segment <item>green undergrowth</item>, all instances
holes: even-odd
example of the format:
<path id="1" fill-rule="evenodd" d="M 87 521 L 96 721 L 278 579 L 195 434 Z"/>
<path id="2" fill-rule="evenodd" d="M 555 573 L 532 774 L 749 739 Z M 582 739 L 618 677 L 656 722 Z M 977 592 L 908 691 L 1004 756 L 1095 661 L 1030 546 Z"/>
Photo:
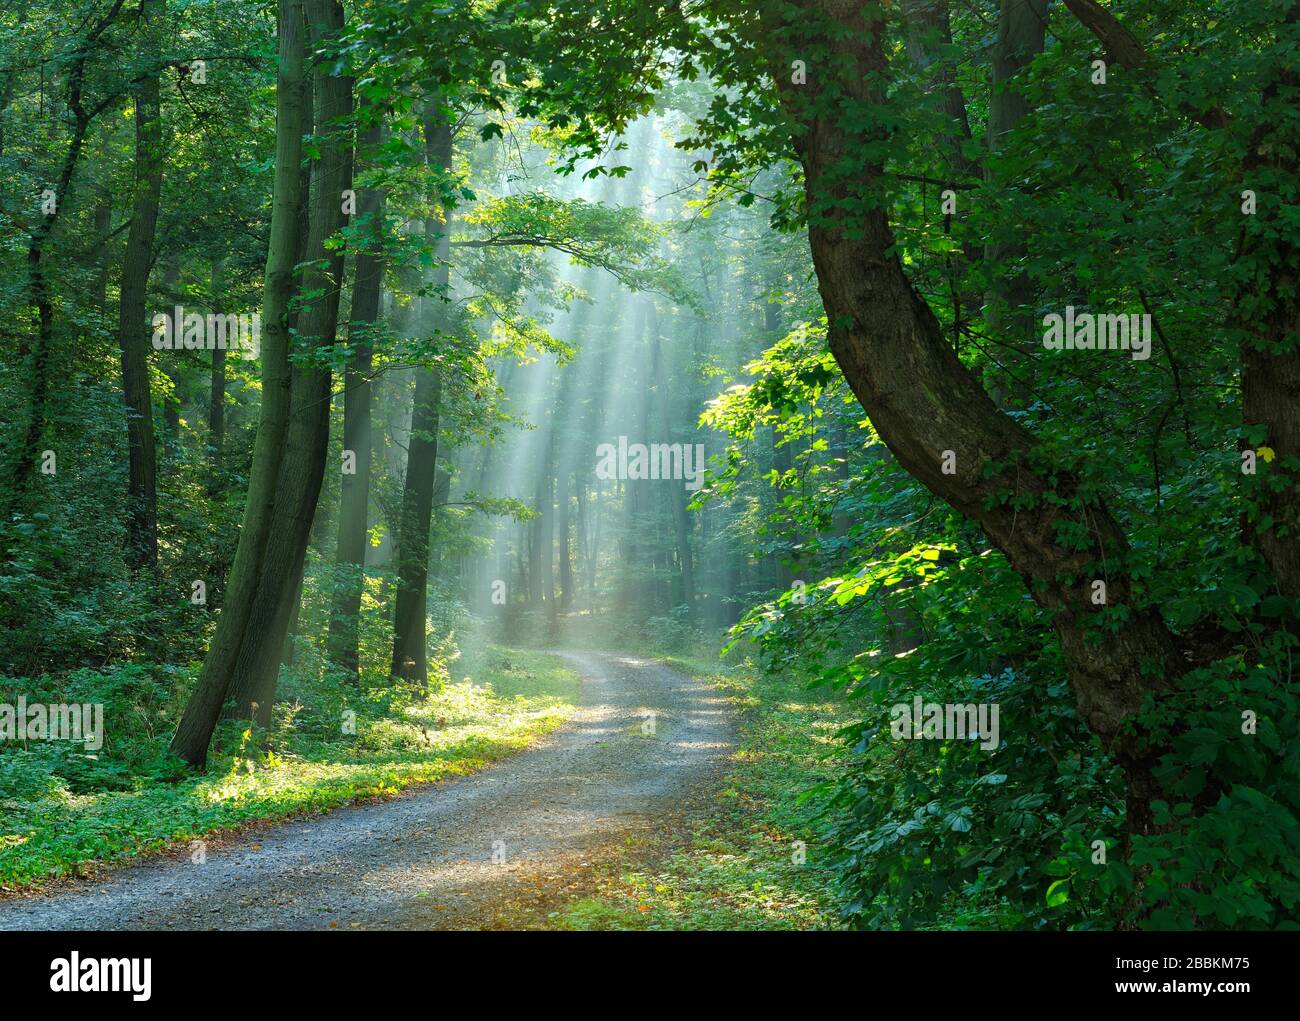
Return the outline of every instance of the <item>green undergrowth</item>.
<path id="1" fill-rule="evenodd" d="M 391 796 L 411 786 L 465 775 L 526 747 L 570 716 L 581 680 L 554 655 L 487 646 L 469 664 L 453 664 L 452 680 L 429 693 L 389 688 L 356 689 L 348 686 L 286 676 L 274 731 L 254 734 L 245 723 L 228 722 L 219 729 L 206 771 L 195 775 L 167 753 L 167 743 L 194 672 L 136 665 L 76 671 L 61 678 L 0 679 L 0 702 L 14 704 L 20 692 L 31 702 L 104 704 L 104 745 L 96 752 L 66 741 L 0 742 L 0 889 L 10 891 L 85 872 L 87 864 L 116 861 L 253 822 L 277 820 L 369 798 Z"/>

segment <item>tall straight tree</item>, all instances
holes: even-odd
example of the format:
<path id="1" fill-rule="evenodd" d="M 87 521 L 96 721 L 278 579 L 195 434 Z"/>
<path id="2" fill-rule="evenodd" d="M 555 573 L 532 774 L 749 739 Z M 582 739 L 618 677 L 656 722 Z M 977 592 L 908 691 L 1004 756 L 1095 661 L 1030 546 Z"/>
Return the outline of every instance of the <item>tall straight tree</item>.
<path id="1" fill-rule="evenodd" d="M 412 408 L 411 429 L 397 540 L 397 590 L 394 615 L 394 638 L 390 674 L 424 686 L 427 682 L 426 622 L 429 543 L 437 459 L 442 377 L 437 369 L 420 368 L 417 375 Z M 429 166 L 441 175 L 451 168 L 453 137 L 439 99 L 435 96 L 427 106 L 424 122 L 426 157 Z M 444 302 L 449 281 L 450 217 L 444 213 L 439 223 L 427 222 L 426 233 L 436 236 L 436 261 L 432 286 L 436 302 Z M 440 311 L 433 319 L 440 323 L 446 319 Z"/>
<path id="2" fill-rule="evenodd" d="M 142 0 L 140 15 L 140 59 L 144 66 L 135 93 L 135 174 L 131 221 L 122 268 L 118 325 L 129 456 L 128 492 L 129 502 L 128 536 L 130 561 L 139 568 L 156 567 L 158 550 L 157 527 L 157 466 L 148 359 L 149 342 L 146 324 L 146 301 L 159 209 L 164 162 L 158 58 L 160 34 L 164 27 L 165 11 L 163 0 Z"/>
<path id="3" fill-rule="evenodd" d="M 357 212 L 366 237 L 356 256 L 349 328 L 349 357 L 344 375 L 343 446 L 345 459 L 351 458 L 351 473 L 345 470 L 341 482 L 338 540 L 335 560 L 336 576 L 329 626 L 329 653 L 334 664 L 354 678 L 359 674 L 359 617 L 363 592 L 372 447 L 370 374 L 372 369 L 374 333 L 380 317 L 380 303 L 385 261 L 382 251 L 385 196 L 381 188 L 359 189 Z M 372 151 L 382 140 L 382 126 L 373 108 L 368 114 L 376 119 L 358 133 L 358 153 Z"/>
<path id="4" fill-rule="evenodd" d="M 694 564 L 690 543 L 690 522 L 686 507 L 686 497 L 674 487 L 668 493 L 677 549 L 677 558 L 681 584 L 682 604 L 687 608 L 688 618 L 694 618 L 695 589 Z M 682 442 L 684 447 L 688 445 L 689 438 L 678 439 L 674 436 L 667 382 L 666 357 L 662 342 L 657 305 L 648 297 L 648 319 L 647 328 L 650 336 L 651 358 L 659 416 L 664 432 L 664 443 Z"/>
<path id="5" fill-rule="evenodd" d="M 209 495 L 216 496 L 220 489 L 218 477 L 222 462 L 222 455 L 225 442 L 225 403 L 226 399 L 225 350 L 214 348 L 211 353 L 207 449 L 209 462 Z M 221 261 L 217 259 L 212 266 L 210 282 L 210 300 L 215 303 L 221 302 L 222 288 Z"/>

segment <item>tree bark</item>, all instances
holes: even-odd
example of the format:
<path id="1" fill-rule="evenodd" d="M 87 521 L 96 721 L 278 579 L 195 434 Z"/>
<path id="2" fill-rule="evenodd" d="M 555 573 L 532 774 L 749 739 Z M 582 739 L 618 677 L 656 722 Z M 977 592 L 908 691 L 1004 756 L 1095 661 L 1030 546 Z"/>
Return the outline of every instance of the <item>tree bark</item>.
<path id="1" fill-rule="evenodd" d="M 225 434 L 225 350 L 213 349 L 210 376 L 210 393 L 208 423 L 208 449 L 209 467 L 214 477 L 221 465 Z"/>
<path id="2" fill-rule="evenodd" d="M 398 580 L 394 621 L 394 640 L 391 675 L 423 686 L 427 684 L 426 617 L 429 540 L 438 445 L 439 411 L 441 396 L 441 376 L 437 371 L 421 369 L 416 384 L 397 548 Z"/>
<path id="3" fill-rule="evenodd" d="M 163 7 L 161 0 L 143 0 L 141 7 L 142 57 L 150 65 L 141 80 L 135 95 L 135 179 L 131 223 L 122 268 L 118 325 L 129 456 L 128 491 L 128 530 L 129 562 L 138 569 L 156 568 L 158 548 L 157 540 L 156 449 L 148 359 L 150 332 L 146 325 L 146 301 L 160 201 L 163 163 L 159 73 L 157 67 L 159 33 L 162 27 Z M 179 333 L 182 324 L 176 323 L 174 332 Z"/>
<path id="4" fill-rule="evenodd" d="M 96 271 L 94 282 L 95 307 L 107 311 L 108 307 L 107 290 L 111 260 L 111 249 L 107 242 L 102 242 L 98 256 Z M 94 212 L 94 229 L 96 238 L 107 238 L 112 228 L 112 192 L 107 186 L 102 186 L 98 191 Z"/>
<path id="5" fill-rule="evenodd" d="M 381 292 L 384 269 L 383 238 L 384 192 L 380 189 L 363 189 L 358 196 L 357 210 L 362 223 L 369 225 L 364 249 L 356 254 L 349 333 L 350 357 L 345 370 L 344 396 L 343 449 L 355 455 L 355 474 L 342 474 L 341 483 L 338 538 L 335 561 L 336 580 L 331 609 L 328 646 L 331 661 L 355 680 L 359 680 L 359 619 L 364 581 L 372 446 L 370 373 L 372 369 L 374 330 L 379 321 Z M 358 148 L 362 151 L 380 144 L 383 126 L 377 120 L 358 136 Z"/>
<path id="6" fill-rule="evenodd" d="M 421 368 L 417 376 L 398 538 L 398 581 L 394 615 L 394 641 L 390 675 L 427 686 L 427 663 L 426 634 L 429 539 L 438 448 L 439 411 L 442 381 L 438 370 Z M 443 172 L 451 166 L 452 136 L 450 125 L 440 120 L 438 97 L 430 101 L 425 121 L 426 157 L 430 165 Z M 440 232 L 435 248 L 438 262 L 434 282 L 436 294 L 444 296 L 449 282 L 450 218 L 445 216 L 442 223 L 425 225 L 428 233 Z"/>
<path id="7" fill-rule="evenodd" d="M 557 528 L 558 543 L 557 548 L 560 596 L 558 610 L 567 611 L 573 606 L 573 567 L 572 520 L 570 512 L 570 496 L 569 492 L 570 470 L 568 464 L 561 464 L 556 480 Z"/>
<path id="8" fill-rule="evenodd" d="M 297 248 L 297 221 L 303 129 L 309 97 L 303 76 L 304 31 L 301 0 L 280 0 L 278 10 L 279 63 L 277 83 L 276 154 L 270 232 L 263 299 L 262 374 L 262 399 L 243 520 L 230 577 L 216 631 L 197 682 L 172 741 L 172 751 L 196 768 L 204 765 L 211 736 L 220 714 L 251 612 L 269 532 L 289 412 L 288 314 Z"/>
<path id="9" fill-rule="evenodd" d="M 225 404 L 226 390 L 225 369 L 226 353 L 224 349 L 213 348 L 210 379 L 207 450 L 209 477 L 208 490 L 210 496 L 216 496 L 220 491 L 219 477 L 225 440 Z M 211 275 L 210 300 L 218 304 L 221 299 L 221 264 L 219 260 L 213 264 Z"/>
<path id="10" fill-rule="evenodd" d="M 1129 783 L 1129 830 L 1144 833 L 1152 826 L 1150 802 L 1155 790 L 1149 748 L 1127 729 L 1146 697 L 1186 669 L 1174 639 L 1156 610 L 1135 604 L 1127 564 L 1128 546 L 1122 530 L 1101 499 L 1082 491 L 1080 477 L 1047 463 L 1033 436 L 1000 411 L 944 340 L 938 320 L 904 274 L 885 211 L 882 161 L 861 154 L 879 151 L 889 69 L 884 50 L 885 25 L 864 15 L 863 5 L 824 0 L 800 0 L 784 18 L 775 5 L 764 9 L 764 36 L 782 61 L 796 47 L 835 37 L 830 47 L 847 71 L 808 83 L 800 93 L 781 83 L 783 104 L 793 123 L 793 147 L 804 169 L 811 252 L 829 324 L 829 347 L 877 431 L 903 467 L 930 490 L 979 524 L 1053 619 L 1083 721 L 1106 741 L 1125 769 Z M 1090 603 L 1090 580 L 1106 580 L 1108 607 L 1126 607 L 1122 618 Z M 956 454 L 956 474 L 942 472 L 944 450 Z"/>
<path id="11" fill-rule="evenodd" d="M 556 416 L 553 409 L 548 416 L 545 435 L 545 458 L 541 468 L 537 493 L 538 520 L 537 545 L 539 550 L 541 571 L 541 588 L 544 604 L 549 611 L 555 608 L 555 511 L 554 507 Z"/>
<path id="12" fill-rule="evenodd" d="M 1247 527 L 1247 536 L 1272 572 L 1280 595 L 1300 600 L 1300 339 L 1300 246 L 1295 233 L 1271 223 L 1250 225 L 1239 261 L 1261 267 L 1243 274 L 1248 282 L 1234 298 L 1230 320 L 1242 338 L 1243 423 L 1248 427 L 1262 426 L 1265 433 L 1262 445 L 1274 450 L 1274 458 L 1257 466 L 1261 484 L 1254 496 L 1254 513 Z M 1300 27 L 1300 2 L 1290 4 L 1279 30 L 1290 42 L 1289 56 L 1278 61 L 1273 79 L 1265 86 L 1259 126 L 1252 134 L 1245 161 L 1243 179 L 1250 188 L 1262 174 L 1284 184 L 1271 204 L 1278 211 L 1300 199 L 1300 132 L 1296 128 L 1292 103 L 1300 84 L 1300 63 L 1296 57 Z"/>
<path id="13" fill-rule="evenodd" d="M 344 267 L 343 251 L 325 246 L 346 225 L 342 193 L 351 186 L 353 145 L 351 135 L 352 79 L 333 73 L 331 55 L 318 59 L 313 73 L 320 158 L 313 173 L 307 249 L 302 271 L 303 294 L 312 296 L 302 304 L 298 319 L 298 339 L 314 357 L 291 368 L 290 412 L 269 533 L 254 602 L 229 689 L 235 715 L 269 727 L 280 663 L 301 585 L 306 553 L 318 504 L 328 450 L 332 377 L 327 355 L 335 343 Z M 309 36 L 316 48 L 327 47 L 338 38 L 345 21 L 339 0 L 305 0 L 304 7 Z"/>
<path id="14" fill-rule="evenodd" d="M 937 63 L 935 74 L 941 109 L 950 118 L 951 126 L 942 134 L 946 156 L 954 177 L 972 180 L 980 175 L 980 163 L 968 154 L 966 146 L 972 137 L 965 99 L 957 82 L 954 68 L 949 57 L 935 57 L 930 40 L 935 40 L 939 47 L 952 46 L 948 0 L 905 0 L 901 8 L 910 28 L 906 46 L 909 58 L 919 67 L 926 68 Z"/>
<path id="15" fill-rule="evenodd" d="M 1065 0 L 1065 5 L 1087 29 L 1093 33 L 1104 46 L 1106 60 L 1131 68 L 1139 67 L 1146 61 L 1146 54 L 1134 36 L 1103 7 L 1094 0 Z"/>
<path id="16" fill-rule="evenodd" d="M 532 518 L 528 526 L 528 600 L 531 610 L 541 610 L 543 603 L 542 570 L 543 548 L 543 503 L 548 498 L 549 481 L 542 467 L 538 465 L 535 469 L 533 504 L 532 508 L 536 516 Z"/>

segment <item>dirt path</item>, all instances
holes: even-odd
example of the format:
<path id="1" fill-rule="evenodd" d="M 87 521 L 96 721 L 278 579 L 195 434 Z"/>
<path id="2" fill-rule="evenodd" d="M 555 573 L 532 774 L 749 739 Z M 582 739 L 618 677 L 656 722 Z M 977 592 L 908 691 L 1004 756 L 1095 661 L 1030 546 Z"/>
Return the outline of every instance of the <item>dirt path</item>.
<path id="1" fill-rule="evenodd" d="M 532 750 L 457 782 L 425 788 L 387 802 L 346 808 L 210 845 L 205 864 L 193 864 L 187 852 L 120 869 L 103 879 L 50 893 L 0 900 L 0 929 L 169 929 L 469 928 L 489 925 L 528 886 L 580 887 L 586 860 L 668 812 L 720 766 L 731 746 L 732 722 L 727 702 L 708 686 L 652 661 L 608 654 L 563 653 L 583 677 L 582 704 L 571 721 Z M 654 735 L 643 733 L 653 712 Z"/>

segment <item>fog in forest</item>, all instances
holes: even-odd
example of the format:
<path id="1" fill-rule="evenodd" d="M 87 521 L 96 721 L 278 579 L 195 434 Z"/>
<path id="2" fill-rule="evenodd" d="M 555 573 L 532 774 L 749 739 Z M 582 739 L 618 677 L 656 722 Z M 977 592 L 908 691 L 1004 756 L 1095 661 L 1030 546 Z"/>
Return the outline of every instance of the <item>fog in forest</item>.
<path id="1" fill-rule="evenodd" d="M 1191 930 L 1294 929 L 1300 922 L 1300 680 L 1300 313 L 1297 309 L 1300 0 L 55 0 L 0 9 L 0 929 L 526 929 Z M 55 991 L 80 991 L 81 971 L 57 956 Z M 1055 981 L 1061 955 L 1022 971 Z"/>

